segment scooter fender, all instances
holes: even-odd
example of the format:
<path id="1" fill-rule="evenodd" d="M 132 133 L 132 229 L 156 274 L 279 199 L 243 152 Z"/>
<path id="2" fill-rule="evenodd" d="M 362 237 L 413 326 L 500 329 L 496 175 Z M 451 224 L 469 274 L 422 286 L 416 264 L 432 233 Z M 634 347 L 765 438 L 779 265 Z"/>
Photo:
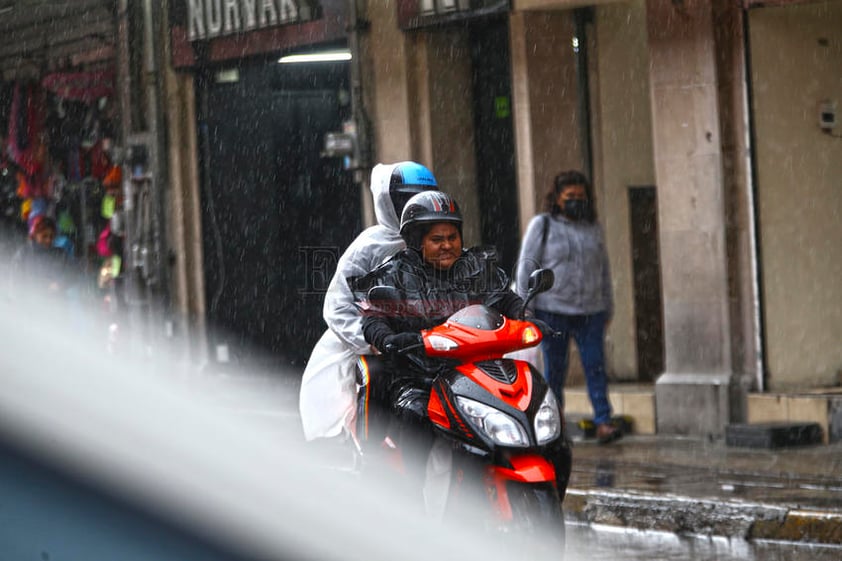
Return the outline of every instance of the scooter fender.
<path id="1" fill-rule="evenodd" d="M 534 454 L 525 454 L 521 455 L 516 455 L 509 458 L 512 468 L 496 465 L 488 466 L 496 480 L 505 481 L 515 481 L 525 483 L 539 483 L 550 482 L 555 483 L 556 479 L 554 466 L 547 459 L 540 455 Z"/>
<path id="2" fill-rule="evenodd" d="M 512 521 L 513 513 L 508 493 L 507 483 L 512 481 L 530 484 L 551 484 L 555 487 L 555 470 L 552 464 L 542 456 L 533 454 L 524 454 L 509 458 L 512 468 L 495 465 L 489 466 L 487 471 L 486 484 L 489 491 L 489 496 L 500 519 L 504 521 Z"/>

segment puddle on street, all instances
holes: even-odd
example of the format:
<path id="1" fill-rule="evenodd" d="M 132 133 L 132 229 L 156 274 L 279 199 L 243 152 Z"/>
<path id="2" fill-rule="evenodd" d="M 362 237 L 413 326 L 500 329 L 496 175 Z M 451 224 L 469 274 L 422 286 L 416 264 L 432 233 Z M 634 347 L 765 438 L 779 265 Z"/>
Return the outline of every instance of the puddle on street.
<path id="1" fill-rule="evenodd" d="M 839 561 L 842 557 L 842 546 L 805 545 L 781 542 L 748 542 L 744 540 L 702 536 L 679 536 L 671 533 L 637 530 L 601 525 L 584 525 L 567 522 L 567 548 L 566 561 L 802 561 Z"/>
<path id="2" fill-rule="evenodd" d="M 771 477 L 766 474 L 751 474 L 714 471 L 685 466 L 624 464 L 608 460 L 599 460 L 590 464 L 575 465 L 571 477 L 571 488 L 634 490 L 644 492 L 675 494 L 698 498 L 714 497 L 755 502 L 764 502 L 774 497 L 777 504 L 809 504 L 816 507 L 835 508 L 838 502 L 840 490 L 836 481 L 795 475 L 791 478 Z"/>

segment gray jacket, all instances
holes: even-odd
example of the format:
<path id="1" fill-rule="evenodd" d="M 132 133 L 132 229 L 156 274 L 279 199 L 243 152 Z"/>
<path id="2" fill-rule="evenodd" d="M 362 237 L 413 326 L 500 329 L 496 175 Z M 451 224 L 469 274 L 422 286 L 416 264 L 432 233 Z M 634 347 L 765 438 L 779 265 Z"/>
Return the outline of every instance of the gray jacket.
<path id="1" fill-rule="evenodd" d="M 525 297 L 529 274 L 539 267 L 552 269 L 556 280 L 552 289 L 536 297 L 529 308 L 562 314 L 577 315 L 607 312 L 610 318 L 613 311 L 612 288 L 608 258 L 601 228 L 598 223 L 591 223 L 584 221 L 571 221 L 561 215 L 551 216 L 545 213 L 532 218 L 522 241 L 516 276 L 516 290 L 521 297 Z M 543 253 L 541 254 L 542 237 L 545 221 L 549 222 Z"/>

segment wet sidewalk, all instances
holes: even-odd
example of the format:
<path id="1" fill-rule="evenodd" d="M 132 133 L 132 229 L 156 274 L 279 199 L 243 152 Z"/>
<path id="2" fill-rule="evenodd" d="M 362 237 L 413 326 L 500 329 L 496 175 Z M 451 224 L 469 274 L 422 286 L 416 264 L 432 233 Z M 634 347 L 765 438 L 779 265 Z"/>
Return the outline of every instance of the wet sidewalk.
<path id="1" fill-rule="evenodd" d="M 842 443 L 770 450 L 726 446 L 724 441 L 684 437 L 631 435 L 608 445 L 599 445 L 593 440 L 574 441 L 573 450 L 573 471 L 565 502 L 566 517 L 583 523 L 604 524 L 677 533 L 829 544 L 842 544 Z"/>

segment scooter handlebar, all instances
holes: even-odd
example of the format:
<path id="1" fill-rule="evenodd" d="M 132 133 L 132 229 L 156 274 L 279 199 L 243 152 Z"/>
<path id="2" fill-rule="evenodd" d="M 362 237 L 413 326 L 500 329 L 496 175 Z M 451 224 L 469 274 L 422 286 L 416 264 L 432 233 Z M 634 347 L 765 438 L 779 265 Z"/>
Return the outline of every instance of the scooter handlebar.
<path id="1" fill-rule="evenodd" d="M 555 331 L 550 325 L 543 321 L 534 317 L 527 320 L 535 325 L 541 332 L 545 337 L 561 337 L 563 333 L 559 331 Z"/>

